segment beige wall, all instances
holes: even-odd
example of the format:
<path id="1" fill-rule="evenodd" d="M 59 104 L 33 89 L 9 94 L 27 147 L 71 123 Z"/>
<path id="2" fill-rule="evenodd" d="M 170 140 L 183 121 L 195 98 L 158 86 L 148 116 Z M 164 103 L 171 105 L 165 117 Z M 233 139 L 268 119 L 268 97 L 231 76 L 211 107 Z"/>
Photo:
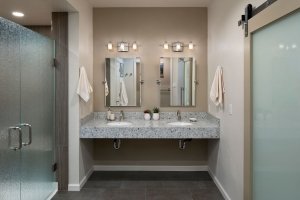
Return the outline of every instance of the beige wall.
<path id="1" fill-rule="evenodd" d="M 141 57 L 143 70 L 141 74 L 146 83 L 142 87 L 142 108 L 123 109 L 128 110 L 141 111 L 147 108 L 152 108 L 155 106 L 159 106 L 160 94 L 156 81 L 159 77 L 159 58 L 162 56 L 191 56 L 196 59 L 197 67 L 197 78 L 200 84 L 197 87 L 197 95 L 196 108 L 188 108 L 180 110 L 199 111 L 207 111 L 207 8 L 94 8 L 94 111 L 102 111 L 107 110 L 104 106 L 104 87 L 102 83 L 104 80 L 104 71 L 105 57 L 132 57 L 137 56 Z M 106 44 L 110 41 L 117 42 L 122 40 L 130 42 L 137 41 L 141 46 L 137 52 L 131 51 L 128 53 L 107 52 Z M 191 51 L 186 48 L 183 53 L 173 53 L 170 51 L 165 51 L 160 45 L 166 41 L 181 41 L 185 43 L 192 41 L 196 44 L 195 50 Z M 176 108 L 164 108 L 163 111 L 176 110 Z"/>
<path id="2" fill-rule="evenodd" d="M 80 125 L 80 119 L 93 111 L 93 98 L 87 103 L 83 103 L 79 98 L 76 92 L 79 76 L 79 66 L 85 66 L 89 80 L 93 82 L 93 39 L 92 6 L 87 2 L 79 0 L 67 0 L 78 12 L 70 13 L 69 16 L 69 86 L 69 189 L 75 190 L 79 189 L 80 182 L 91 168 L 93 164 L 93 160 L 90 153 L 93 147 L 93 143 L 90 141 L 81 141 L 79 137 Z"/>
<path id="3" fill-rule="evenodd" d="M 197 100 L 196 107 L 192 108 L 180 109 L 188 111 L 207 111 L 207 8 L 94 8 L 94 15 L 94 111 L 104 111 L 108 109 L 104 107 L 104 87 L 102 83 L 104 79 L 104 62 L 106 57 L 141 57 L 142 65 L 142 79 L 146 81 L 142 88 L 142 107 L 138 108 L 126 108 L 123 110 L 134 111 L 142 111 L 147 108 L 151 109 L 155 106 L 159 106 L 160 92 L 156 82 L 160 77 L 159 69 L 160 57 L 181 56 L 187 56 L 196 58 L 197 68 L 197 77 L 200 83 L 197 87 Z M 151 163 L 157 165 L 207 165 L 207 141 L 194 141 L 185 152 L 178 150 L 178 144 L 176 140 L 170 141 L 161 141 L 157 140 L 145 141 L 123 141 L 121 150 L 116 151 L 112 149 L 112 141 L 94 140 L 94 160 L 95 164 L 109 164 L 124 165 L 129 164 L 142 165 L 147 163 Z M 127 53 L 108 52 L 106 46 L 109 41 L 117 42 L 122 40 L 132 42 L 137 41 L 140 46 L 137 52 L 131 51 Z M 195 50 L 191 51 L 187 49 L 182 53 L 173 53 L 170 51 L 165 51 L 160 45 L 166 41 L 181 41 L 185 43 L 194 42 L 196 46 Z M 174 111 L 179 108 L 165 108 L 161 111 Z M 120 110 L 116 108 L 112 110 Z"/>
<path id="4" fill-rule="evenodd" d="M 260 5 L 266 0 L 229 0 L 223 1 L 213 0 L 209 6 L 208 11 L 208 91 L 209 91 L 217 65 L 222 65 L 224 72 L 224 82 L 226 90 L 225 97 L 225 107 L 224 111 L 216 109 L 209 99 L 209 103 L 210 113 L 221 119 L 221 139 L 217 142 L 210 142 L 208 146 L 209 152 L 209 167 L 212 173 L 222 186 L 227 194 L 228 199 L 235 200 L 239 200 L 243 199 L 243 183 L 244 135 L 244 32 L 242 28 L 237 26 L 237 22 L 243 13 L 246 5 L 251 2 L 255 7 Z M 233 114 L 229 116 L 228 105 L 233 104 Z"/>
<path id="5" fill-rule="evenodd" d="M 180 166 L 207 166 L 207 140 L 194 140 L 187 144 L 187 148 L 184 150 L 180 150 L 178 147 L 178 140 L 121 140 L 121 148 L 118 150 L 113 149 L 113 145 L 112 140 L 94 140 L 94 155 L 95 165 L 164 165 L 171 166 L 169 165 Z"/>

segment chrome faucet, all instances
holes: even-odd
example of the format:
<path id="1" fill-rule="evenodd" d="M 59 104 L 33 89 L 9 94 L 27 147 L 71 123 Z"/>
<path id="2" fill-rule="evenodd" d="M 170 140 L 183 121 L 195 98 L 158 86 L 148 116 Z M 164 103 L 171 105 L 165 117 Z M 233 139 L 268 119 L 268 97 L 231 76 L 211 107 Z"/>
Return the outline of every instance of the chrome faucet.
<path id="1" fill-rule="evenodd" d="M 177 113 L 177 117 L 178 121 L 182 121 L 180 120 L 182 119 L 180 110 L 178 110 Z"/>
<path id="2" fill-rule="evenodd" d="M 124 116 L 124 111 L 122 109 L 120 112 L 120 119 L 119 117 L 120 121 L 123 121 L 125 117 Z"/>

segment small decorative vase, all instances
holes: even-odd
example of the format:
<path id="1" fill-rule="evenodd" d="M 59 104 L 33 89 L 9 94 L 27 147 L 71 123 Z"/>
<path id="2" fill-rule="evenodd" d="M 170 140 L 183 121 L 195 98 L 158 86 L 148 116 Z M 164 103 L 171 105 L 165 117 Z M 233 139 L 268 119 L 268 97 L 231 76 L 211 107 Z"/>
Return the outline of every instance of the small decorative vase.
<path id="1" fill-rule="evenodd" d="M 160 118 L 160 117 L 159 113 L 153 113 L 153 120 L 159 120 Z"/>
<path id="2" fill-rule="evenodd" d="M 149 113 L 145 113 L 144 115 L 144 119 L 148 121 L 151 120 L 151 115 Z"/>

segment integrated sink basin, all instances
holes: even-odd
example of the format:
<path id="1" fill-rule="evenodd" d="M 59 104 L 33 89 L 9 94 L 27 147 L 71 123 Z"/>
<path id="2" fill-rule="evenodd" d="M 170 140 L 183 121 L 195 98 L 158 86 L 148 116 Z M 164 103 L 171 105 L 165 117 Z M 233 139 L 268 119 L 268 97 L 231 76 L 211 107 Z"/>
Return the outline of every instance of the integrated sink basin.
<path id="1" fill-rule="evenodd" d="M 174 122 L 168 123 L 168 125 L 177 126 L 190 126 L 193 124 L 189 122 L 185 122 L 177 121 L 179 122 Z"/>
<path id="2" fill-rule="evenodd" d="M 106 124 L 109 126 L 129 126 L 133 124 L 130 122 L 124 122 L 120 121 L 122 122 L 110 122 Z"/>

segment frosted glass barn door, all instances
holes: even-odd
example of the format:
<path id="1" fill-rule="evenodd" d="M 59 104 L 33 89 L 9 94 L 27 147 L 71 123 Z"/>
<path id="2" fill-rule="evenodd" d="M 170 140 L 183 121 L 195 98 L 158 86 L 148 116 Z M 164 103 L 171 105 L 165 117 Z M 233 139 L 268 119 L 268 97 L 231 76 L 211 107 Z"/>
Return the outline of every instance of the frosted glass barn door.
<path id="1" fill-rule="evenodd" d="M 53 142 L 54 138 L 54 71 L 53 63 L 54 53 L 54 45 L 53 41 L 39 34 L 22 27 L 22 33 L 20 39 L 20 47 L 21 53 L 20 57 L 21 63 L 21 120 L 23 135 L 23 147 L 21 153 L 21 200 L 39 200 L 46 199 L 55 189 L 55 184 L 54 173 L 51 168 L 54 162 Z"/>
<path id="2" fill-rule="evenodd" d="M 253 200 L 300 200 L 300 12 L 298 11 L 283 18 L 253 33 L 252 38 L 252 109 L 253 113 L 252 118 L 252 158 Z"/>
<path id="3" fill-rule="evenodd" d="M 20 200 L 20 174 L 21 170 L 20 159 L 20 147 L 18 143 L 21 136 L 19 131 L 9 127 L 16 127 L 20 120 L 20 59 L 19 61 L 20 53 L 20 44 L 19 40 L 20 32 L 17 25 L 6 20 L 0 17 L 0 200 Z"/>

